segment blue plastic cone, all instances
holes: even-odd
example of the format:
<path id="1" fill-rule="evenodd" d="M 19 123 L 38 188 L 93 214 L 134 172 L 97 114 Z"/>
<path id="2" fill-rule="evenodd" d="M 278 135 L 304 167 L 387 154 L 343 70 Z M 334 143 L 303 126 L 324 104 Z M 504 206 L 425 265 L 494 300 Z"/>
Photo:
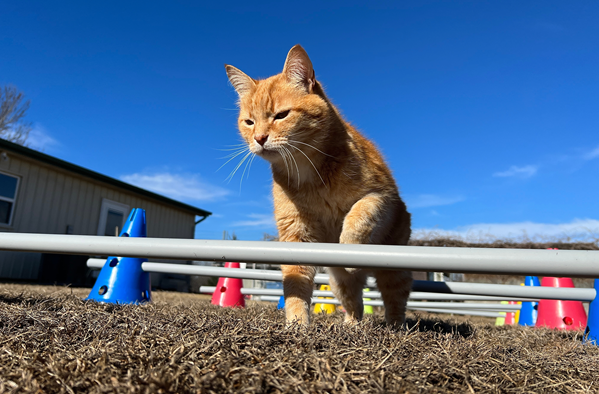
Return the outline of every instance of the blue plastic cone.
<path id="1" fill-rule="evenodd" d="M 522 302 L 518 324 L 522 326 L 535 326 L 537 320 L 538 312 L 538 302 Z M 535 276 L 525 276 L 525 286 L 540 286 L 539 278 Z"/>
<path id="2" fill-rule="evenodd" d="M 277 305 L 277 309 L 284 309 L 285 305 L 285 301 L 284 296 L 281 296 L 279 300 Z"/>
<path id="3" fill-rule="evenodd" d="M 89 295 L 85 300 L 92 300 L 100 302 L 113 303 L 139 303 L 151 301 L 151 289 L 150 274 L 142 270 L 141 265 L 148 259 L 124 257 L 108 257 Z M 146 223 L 145 210 L 138 208 L 134 208 L 131 212 L 119 237 L 146 237 Z"/>
<path id="4" fill-rule="evenodd" d="M 589 310 L 586 330 L 585 331 L 584 343 L 586 343 L 595 345 L 599 345 L 599 301 L 596 297 L 595 300 L 591 301 L 589 305 Z M 599 295 L 599 279 L 594 279 L 594 287 Z"/>

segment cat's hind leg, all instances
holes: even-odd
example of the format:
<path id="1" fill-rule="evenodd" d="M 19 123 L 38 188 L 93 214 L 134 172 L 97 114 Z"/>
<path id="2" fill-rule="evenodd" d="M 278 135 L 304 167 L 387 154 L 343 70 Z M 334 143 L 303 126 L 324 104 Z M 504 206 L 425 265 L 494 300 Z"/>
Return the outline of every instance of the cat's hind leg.
<path id="1" fill-rule="evenodd" d="M 366 273 L 362 270 L 355 271 L 350 274 L 345 268 L 335 267 L 329 267 L 328 270 L 330 274 L 330 282 L 331 288 L 334 294 L 341 302 L 346 311 L 345 322 L 356 322 L 362 319 L 364 310 L 362 294 L 364 285 L 366 281 Z"/>
<path id="2" fill-rule="evenodd" d="M 286 320 L 288 325 L 295 323 L 302 325 L 309 325 L 309 320 L 311 298 L 313 291 L 313 282 L 316 271 L 316 267 L 306 266 L 281 265 L 283 277 L 283 288 L 284 292 Z"/>
<path id="3" fill-rule="evenodd" d="M 385 318 L 388 325 L 401 326 L 405 321 L 405 317 L 406 305 L 412 285 L 412 275 L 410 271 L 375 270 L 374 273 L 377 283 L 378 288 L 381 293 L 385 308 Z"/>

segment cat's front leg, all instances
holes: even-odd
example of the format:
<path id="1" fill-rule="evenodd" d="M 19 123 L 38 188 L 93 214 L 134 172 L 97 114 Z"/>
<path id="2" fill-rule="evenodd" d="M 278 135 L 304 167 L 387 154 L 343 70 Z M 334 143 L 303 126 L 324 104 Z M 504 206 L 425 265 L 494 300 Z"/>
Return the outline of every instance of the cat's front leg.
<path id="1" fill-rule="evenodd" d="M 345 319 L 346 323 L 355 323 L 362 319 L 364 310 L 363 301 L 363 288 L 366 281 L 366 273 L 362 270 L 355 272 L 349 272 L 345 269 L 340 267 L 329 267 L 328 270 L 330 274 L 330 282 L 331 288 L 336 298 L 340 300 L 346 312 Z"/>
<path id="2" fill-rule="evenodd" d="M 381 224 L 383 202 L 381 197 L 377 195 L 368 195 L 353 205 L 350 211 L 344 219 L 342 230 L 340 237 L 340 243 L 351 244 L 363 244 L 372 243 L 372 235 Z M 346 268 L 329 268 L 331 275 L 331 283 L 332 289 L 335 295 L 341 302 L 346 311 L 345 322 L 355 322 L 361 320 L 363 315 L 363 311 L 362 290 L 365 282 L 366 276 L 364 272 L 358 269 Z"/>
<path id="3" fill-rule="evenodd" d="M 283 284 L 285 303 L 286 320 L 288 325 L 296 323 L 303 325 L 309 325 L 311 297 L 313 292 L 313 282 L 316 271 L 315 267 L 310 266 L 282 265 L 281 267 L 283 275 Z"/>
<path id="4" fill-rule="evenodd" d="M 393 244 L 408 242 L 410 229 L 409 222 L 409 215 L 405 210 L 405 205 L 393 203 L 394 199 L 377 194 L 369 194 L 355 203 L 344 219 L 342 231 L 340 238 L 340 243 L 353 244 Z M 406 305 L 412 283 L 411 271 L 375 271 L 378 286 L 385 305 L 385 315 L 387 324 L 394 325 L 400 325 L 404 323 Z M 362 305 L 356 297 L 361 296 L 362 288 L 342 289 L 338 294 L 351 294 L 351 298 L 346 301 L 342 301 L 349 314 L 353 313 L 357 316 L 361 316 L 361 312 L 350 310 L 353 305 Z M 353 276 L 361 273 L 347 268 L 348 275 Z M 358 285 L 359 281 L 355 281 L 354 287 Z"/>
<path id="5" fill-rule="evenodd" d="M 300 214 L 297 205 L 290 200 L 288 194 L 281 189 L 280 185 L 275 182 L 273 193 L 275 204 L 275 214 L 280 242 L 316 242 L 324 237 L 320 234 L 323 230 L 319 223 L 319 219 L 306 213 Z M 295 323 L 302 325 L 308 325 L 310 320 L 310 307 L 314 284 L 314 277 L 316 273 L 316 268 L 311 266 L 291 265 L 281 265 L 285 303 L 286 320 L 288 325 Z"/>
<path id="6" fill-rule="evenodd" d="M 355 203 L 345 217 L 343 223 L 342 231 L 340 237 L 340 243 L 351 244 L 376 244 L 381 243 L 384 237 L 384 233 L 389 227 L 393 216 L 389 209 L 385 209 L 389 204 L 384 197 L 379 194 L 372 193 L 365 196 Z"/>

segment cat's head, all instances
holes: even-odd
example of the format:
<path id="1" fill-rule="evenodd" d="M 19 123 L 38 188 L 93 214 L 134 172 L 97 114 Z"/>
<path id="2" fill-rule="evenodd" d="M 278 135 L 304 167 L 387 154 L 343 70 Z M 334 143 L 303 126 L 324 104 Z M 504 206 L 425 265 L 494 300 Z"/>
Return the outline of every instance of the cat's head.
<path id="1" fill-rule="evenodd" d="M 249 146 L 250 151 L 274 164 L 286 162 L 288 155 L 301 156 L 301 152 L 312 153 L 306 144 L 318 147 L 324 137 L 322 131 L 327 129 L 327 120 L 332 109 L 316 79 L 312 64 L 306 52 L 300 45 L 295 45 L 289 52 L 282 73 L 263 80 L 255 80 L 233 66 L 225 65 L 226 71 L 231 83 L 239 95 L 239 111 L 238 125 L 240 133 Z"/>

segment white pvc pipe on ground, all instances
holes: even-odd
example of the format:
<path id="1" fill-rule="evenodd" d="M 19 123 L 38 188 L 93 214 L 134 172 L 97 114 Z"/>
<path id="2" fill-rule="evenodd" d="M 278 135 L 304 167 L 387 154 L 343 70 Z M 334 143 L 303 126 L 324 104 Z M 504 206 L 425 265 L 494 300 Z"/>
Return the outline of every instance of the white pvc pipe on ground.
<path id="1" fill-rule="evenodd" d="M 458 314 L 479 316 L 492 317 L 501 317 L 506 316 L 494 310 L 459 309 L 445 308 L 433 308 L 412 306 L 408 305 L 406 309 L 417 311 L 452 314 Z M 313 299 L 312 303 L 340 305 L 339 300 L 333 300 Z M 269 302 L 277 302 L 280 297 L 264 296 L 260 299 Z M 364 301 L 364 305 L 383 306 L 381 301 Z"/>
<path id="2" fill-rule="evenodd" d="M 433 313 L 453 314 L 464 315 L 478 316 L 494 318 L 505 317 L 505 313 L 491 312 L 480 311 L 470 310 L 458 310 L 442 309 L 420 308 L 412 308 L 411 311 L 419 311 Z"/>
<path id="3" fill-rule="evenodd" d="M 596 291 L 592 288 L 567 288 L 537 287 L 459 282 L 443 282 L 415 281 L 411 290 L 428 292 L 460 294 L 537 299 L 579 300 L 589 302 L 595 299 Z M 142 264 L 142 269 L 147 272 L 169 273 L 174 274 L 195 275 L 278 281 L 282 280 L 282 271 L 268 270 L 236 269 L 229 268 L 176 264 L 146 262 Z M 87 264 L 91 268 L 101 268 L 106 260 L 90 259 Z M 329 284 L 329 275 L 317 274 L 314 281 L 318 284 Z"/>
<path id="4" fill-rule="evenodd" d="M 45 234 L 1 233 L 0 238 L 0 250 L 51 253 L 114 256 L 166 259 L 222 261 L 238 261 L 273 264 L 310 265 L 378 269 L 422 270 L 444 272 L 583 277 L 599 277 L 599 255 L 598 251 L 464 248 L 374 245 L 323 244 L 311 243 L 198 240 L 180 239 L 90 236 Z"/>
<path id="5" fill-rule="evenodd" d="M 515 311 L 520 310 L 521 305 L 515 304 L 500 304 L 478 303 L 465 303 L 443 302 L 413 302 L 409 301 L 407 304 L 408 309 L 415 308 L 421 308 L 452 309 L 461 310 L 465 309 L 470 310 L 510 311 Z M 334 299 L 314 298 L 311 300 L 314 305 L 315 303 L 341 305 L 340 300 Z M 379 306 L 384 306 L 383 300 L 364 300 L 364 305 Z M 273 296 L 262 296 L 260 300 L 269 301 L 278 301 L 281 297 Z"/>
<path id="6" fill-rule="evenodd" d="M 539 299 L 486 296 L 455 294 L 432 293 L 418 292 L 411 292 L 409 299 L 428 300 L 440 300 L 463 301 L 494 301 L 498 302 L 503 301 L 516 301 L 530 302 L 539 301 Z M 245 295 L 255 295 L 260 296 L 264 295 L 277 296 L 283 296 L 283 289 L 277 289 L 241 288 L 241 293 Z M 318 297 L 334 297 L 333 291 L 313 290 L 313 296 Z M 363 291 L 363 298 L 381 298 L 380 292 L 376 291 Z M 208 293 L 212 294 L 217 288 L 213 286 L 202 286 L 198 289 L 200 293 Z"/>

